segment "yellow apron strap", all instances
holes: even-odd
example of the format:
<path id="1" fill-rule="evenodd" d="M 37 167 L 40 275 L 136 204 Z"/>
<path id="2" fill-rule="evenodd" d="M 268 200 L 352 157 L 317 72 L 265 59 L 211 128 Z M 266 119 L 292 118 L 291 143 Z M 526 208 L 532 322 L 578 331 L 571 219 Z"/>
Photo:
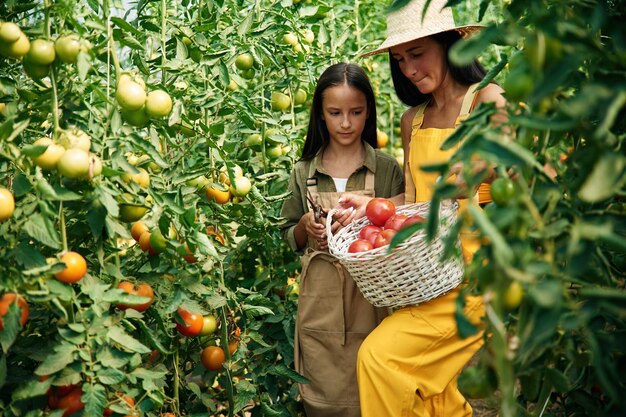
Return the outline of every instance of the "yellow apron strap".
<path id="1" fill-rule="evenodd" d="M 459 115 L 456 120 L 455 127 L 458 127 L 459 124 L 469 116 L 474 107 L 477 96 L 476 86 L 479 84 L 477 83 L 470 85 L 464 97 Z"/>
<path id="2" fill-rule="evenodd" d="M 412 131 L 420 128 L 423 123 L 425 109 L 428 103 L 428 101 L 424 103 L 423 103 L 418 106 L 417 111 L 412 122 Z"/>

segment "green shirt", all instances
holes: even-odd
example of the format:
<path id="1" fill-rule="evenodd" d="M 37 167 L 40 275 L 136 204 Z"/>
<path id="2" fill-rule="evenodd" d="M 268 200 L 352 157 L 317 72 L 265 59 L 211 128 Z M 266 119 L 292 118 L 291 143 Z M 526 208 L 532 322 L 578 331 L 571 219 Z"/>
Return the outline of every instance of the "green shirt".
<path id="1" fill-rule="evenodd" d="M 283 204 L 281 215 L 287 221 L 280 226 L 282 238 L 286 240 L 294 251 L 298 251 L 294 235 L 294 228 L 304 214 L 309 211 L 306 198 L 307 188 L 306 181 L 308 177 L 310 164 L 315 164 L 316 169 L 314 175 L 317 179 L 318 192 L 337 192 L 335 184 L 332 178 L 324 168 L 322 162 L 322 151 L 316 157 L 308 161 L 299 161 L 295 164 L 290 177 L 289 190 L 292 194 Z M 365 157 L 363 165 L 349 176 L 346 186 L 346 192 L 350 192 L 364 189 L 367 169 L 375 175 L 375 183 L 374 188 L 376 197 L 388 198 L 404 193 L 404 177 L 400 166 L 395 158 L 379 150 L 374 150 L 369 144 L 365 144 Z"/>

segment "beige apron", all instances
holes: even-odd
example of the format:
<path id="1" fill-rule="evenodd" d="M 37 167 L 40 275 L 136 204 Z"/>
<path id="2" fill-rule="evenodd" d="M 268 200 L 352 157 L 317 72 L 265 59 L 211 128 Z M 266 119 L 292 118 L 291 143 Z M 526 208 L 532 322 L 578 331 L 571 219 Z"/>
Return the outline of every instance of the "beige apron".
<path id="1" fill-rule="evenodd" d="M 358 349 L 365 338 L 388 314 L 387 309 L 376 308 L 366 301 L 350 275 L 341 265 L 338 260 L 325 251 L 319 251 L 314 243 L 310 241 L 302 260 L 302 271 L 300 279 L 297 320 L 296 325 L 294 362 L 296 370 L 310 380 L 310 384 L 300 384 L 299 388 L 307 417 L 360 417 L 359 396 L 356 375 L 356 361 Z M 308 188 L 314 201 L 325 208 L 334 207 L 342 193 L 336 192 L 318 192 L 315 180 Z M 350 193 L 374 197 L 374 174 L 369 171 L 366 175 L 365 190 Z M 311 180 L 315 170 L 312 163 L 309 174 Z"/>

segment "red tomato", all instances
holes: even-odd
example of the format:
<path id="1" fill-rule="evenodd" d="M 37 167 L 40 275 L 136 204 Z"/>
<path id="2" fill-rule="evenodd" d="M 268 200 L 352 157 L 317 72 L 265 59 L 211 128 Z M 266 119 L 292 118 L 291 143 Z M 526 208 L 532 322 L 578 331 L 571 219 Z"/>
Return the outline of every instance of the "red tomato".
<path id="1" fill-rule="evenodd" d="M 391 241 L 393 237 L 397 232 L 396 230 L 390 229 L 385 229 L 379 233 L 375 239 L 374 248 L 378 248 L 389 244 Z"/>
<path id="2" fill-rule="evenodd" d="M 202 350 L 201 357 L 201 361 L 204 367 L 209 370 L 216 371 L 222 369 L 222 366 L 226 359 L 224 351 L 221 347 L 213 346 L 209 346 Z"/>
<path id="3" fill-rule="evenodd" d="M 362 239 L 369 240 L 369 239 L 372 234 L 376 234 L 380 232 L 383 228 L 373 225 L 367 225 L 361 229 L 359 233 L 359 238 Z"/>
<path id="4" fill-rule="evenodd" d="M 348 252 L 351 253 L 362 252 L 367 251 L 373 249 L 373 245 L 370 241 L 363 239 L 358 239 L 353 242 L 349 245 Z"/>
<path id="5" fill-rule="evenodd" d="M 384 229 L 388 229 L 399 230 L 404 222 L 407 220 L 408 216 L 404 214 L 394 214 L 385 222 Z"/>
<path id="6" fill-rule="evenodd" d="M 176 322 L 176 327 L 180 333 L 184 335 L 189 337 L 193 337 L 199 335 L 203 327 L 204 323 L 203 317 L 201 314 L 197 314 L 189 312 L 178 307 L 178 313 L 181 317 L 184 323 L 184 324 Z"/>
<path id="7" fill-rule="evenodd" d="M 59 399 L 57 405 L 57 409 L 64 409 L 63 417 L 69 416 L 84 408 L 84 405 L 81 400 L 82 392 L 82 388 L 76 388 L 67 395 Z"/>
<path id="8" fill-rule="evenodd" d="M 414 224 L 421 223 L 425 222 L 425 218 L 419 215 L 412 215 L 407 218 L 402 224 L 400 228 L 402 229 Z"/>
<path id="9" fill-rule="evenodd" d="M 385 223 L 395 212 L 395 206 L 393 202 L 387 199 L 381 198 L 374 198 L 369 201 L 366 207 L 366 215 L 372 224 L 382 227 Z"/>

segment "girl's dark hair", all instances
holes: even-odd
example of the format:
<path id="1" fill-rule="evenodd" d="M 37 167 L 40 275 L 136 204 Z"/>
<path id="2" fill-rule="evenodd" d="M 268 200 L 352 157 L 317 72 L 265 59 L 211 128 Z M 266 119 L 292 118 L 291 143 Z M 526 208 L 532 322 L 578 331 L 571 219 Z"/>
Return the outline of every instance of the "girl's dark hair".
<path id="1" fill-rule="evenodd" d="M 347 63 L 340 63 L 329 66 L 321 75 L 317 83 L 313 98 L 307 134 L 302 153 L 301 160 L 310 160 L 316 156 L 318 152 L 329 144 L 330 138 L 326 123 L 322 118 L 323 112 L 322 106 L 323 102 L 323 94 L 328 88 L 345 84 L 362 92 L 366 96 L 368 117 L 365 123 L 361 138 L 365 142 L 376 148 L 377 136 L 376 111 L 375 98 L 369 79 L 363 69 L 358 65 Z"/>
<path id="2" fill-rule="evenodd" d="M 436 34 L 429 36 L 443 47 L 446 55 L 446 59 L 450 73 L 454 80 L 464 85 L 470 85 L 481 81 L 486 76 L 486 71 L 479 62 L 475 60 L 470 65 L 458 67 L 450 62 L 448 54 L 450 47 L 461 38 L 460 32 L 453 30 Z M 418 89 L 401 71 L 398 61 L 389 53 L 389 59 L 393 84 L 399 99 L 408 106 L 416 106 L 428 100 L 431 95 L 421 93 Z"/>

